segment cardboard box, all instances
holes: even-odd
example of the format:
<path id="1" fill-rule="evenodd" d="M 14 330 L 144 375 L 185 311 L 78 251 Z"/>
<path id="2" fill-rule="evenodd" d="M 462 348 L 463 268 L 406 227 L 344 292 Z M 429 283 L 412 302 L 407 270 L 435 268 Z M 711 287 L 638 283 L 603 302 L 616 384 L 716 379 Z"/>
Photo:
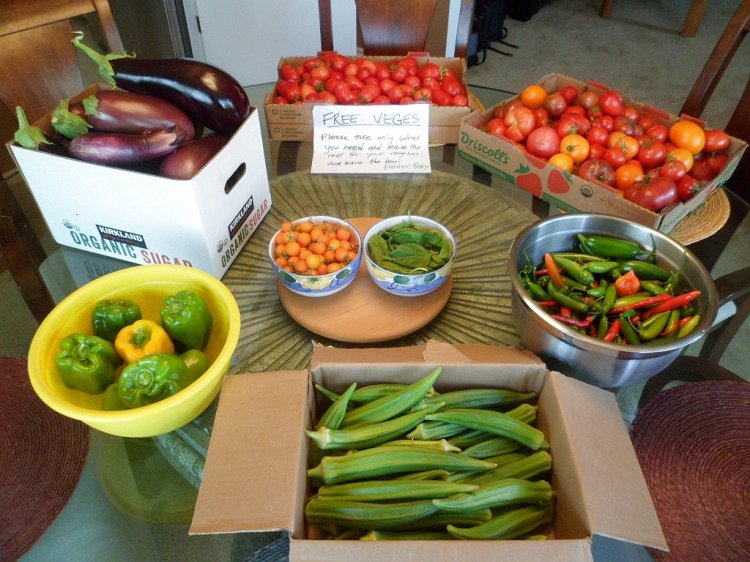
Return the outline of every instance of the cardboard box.
<path id="1" fill-rule="evenodd" d="M 602 183 L 588 181 L 576 175 L 561 171 L 540 158 L 530 155 L 510 140 L 490 135 L 480 129 L 493 117 L 496 106 L 483 111 L 473 112 L 462 120 L 458 149 L 459 156 L 512 183 L 564 211 L 596 212 L 621 216 L 668 233 L 683 219 L 698 208 L 711 194 L 731 176 L 747 146 L 743 140 L 732 138 L 728 151 L 729 159 L 724 170 L 688 202 L 674 204 L 657 213 L 624 199 L 618 190 Z M 554 92 L 567 85 L 573 85 L 581 91 L 584 87 L 601 93 L 607 88 L 595 83 L 587 83 L 559 74 L 550 74 L 543 77 L 537 82 L 549 92 Z M 678 117 L 625 97 L 625 103 L 644 113 L 650 113 L 669 126 L 676 121 Z"/>
<path id="2" fill-rule="evenodd" d="M 549 370 L 535 355 L 515 348 L 429 342 L 422 346 L 382 349 L 340 349 L 318 346 L 314 351 L 311 370 L 245 374 L 225 377 L 191 529 L 191 534 L 288 530 L 291 534 L 291 560 L 431 560 L 513 561 L 522 560 L 591 560 L 591 536 L 597 534 L 666 550 L 666 544 L 644 479 L 613 394 Z M 313 382 L 341 392 L 354 380 L 361 385 L 379 382 L 411 382 L 428 374 L 436 365 L 444 368 L 435 386 L 440 391 L 477 387 L 497 387 L 540 392 L 538 423 L 550 443 L 553 462 L 552 484 L 558 495 L 552 534 L 549 541 L 424 541 L 406 542 L 328 541 L 307 539 L 303 509 L 309 489 L 306 477 L 308 442 L 303 430 L 314 425 L 316 407 Z"/>
<path id="3" fill-rule="evenodd" d="M 271 140 L 290 141 L 312 141 L 314 132 L 312 112 L 314 105 L 325 102 L 304 102 L 300 104 L 272 104 L 275 95 L 274 91 L 270 91 L 266 96 L 264 104 L 269 137 Z M 443 107 L 430 105 L 429 143 L 433 144 L 457 144 L 462 118 L 471 113 L 471 107 Z M 449 69 L 458 77 L 468 94 L 468 88 L 464 80 L 465 64 L 462 58 L 450 58 L 430 57 L 426 55 L 415 55 L 421 66 L 429 61 Z M 298 65 L 311 57 L 288 57 L 280 59 L 279 68 L 285 64 Z M 363 58 L 385 62 L 391 61 L 395 57 L 379 56 Z"/>
<path id="4" fill-rule="evenodd" d="M 148 173 L 89 163 L 71 157 L 27 149 L 9 142 L 7 146 L 32 193 L 55 240 L 60 244 L 139 264 L 172 263 L 194 266 L 221 278 L 271 207 L 271 197 L 259 122 L 258 111 L 254 110 L 221 151 L 191 180 L 175 180 Z M 51 131 L 48 115 L 35 124 L 44 130 Z M 73 99 L 78 100 L 97 90 L 94 86 Z"/>

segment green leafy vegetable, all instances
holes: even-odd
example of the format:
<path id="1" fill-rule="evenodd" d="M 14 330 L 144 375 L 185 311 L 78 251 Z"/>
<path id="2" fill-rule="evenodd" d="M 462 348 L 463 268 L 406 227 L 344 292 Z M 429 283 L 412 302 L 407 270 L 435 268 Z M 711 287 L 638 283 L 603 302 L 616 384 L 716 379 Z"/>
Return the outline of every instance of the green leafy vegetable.
<path id="1" fill-rule="evenodd" d="M 422 274 L 434 271 L 445 265 L 451 258 L 453 254 L 453 249 L 449 241 L 439 232 L 433 229 L 419 226 L 412 221 L 406 221 L 398 225 L 387 229 L 371 237 L 368 242 L 368 250 L 373 261 L 381 267 L 389 271 L 402 274 Z"/>

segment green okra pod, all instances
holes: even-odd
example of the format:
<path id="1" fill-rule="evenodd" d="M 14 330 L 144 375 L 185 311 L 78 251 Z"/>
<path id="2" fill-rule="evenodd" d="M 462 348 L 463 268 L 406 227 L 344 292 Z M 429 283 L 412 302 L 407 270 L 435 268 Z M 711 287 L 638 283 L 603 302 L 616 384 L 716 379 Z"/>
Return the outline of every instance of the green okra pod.
<path id="1" fill-rule="evenodd" d="M 552 457 L 547 451 L 538 451 L 529 455 L 525 455 L 519 458 L 509 459 L 508 462 L 502 462 L 499 458 L 495 457 L 486 460 L 497 463 L 497 468 L 472 477 L 471 482 L 481 485 L 490 482 L 506 478 L 516 478 L 528 480 L 546 473 L 551 469 L 552 463 Z M 508 454 L 506 458 L 511 457 Z"/>
<path id="2" fill-rule="evenodd" d="M 449 438 L 466 431 L 465 427 L 460 425 L 443 422 L 422 422 L 412 431 L 405 436 L 410 439 L 431 440 Z"/>
<path id="3" fill-rule="evenodd" d="M 421 401 L 424 406 L 438 402 L 444 402 L 444 406 L 440 410 L 445 410 L 457 408 L 493 408 L 517 404 L 529 401 L 536 397 L 536 392 L 518 392 L 502 389 L 485 388 L 487 389 L 470 389 L 447 392 L 433 397 L 427 397 Z"/>
<path id="4" fill-rule="evenodd" d="M 529 534 L 543 524 L 550 523 L 553 518 L 553 509 L 550 505 L 545 507 L 527 506 L 504 512 L 487 522 L 474 527 L 466 528 L 460 528 L 450 524 L 446 527 L 448 532 L 456 538 L 465 539 L 493 540 L 510 539 Z"/>
<path id="5" fill-rule="evenodd" d="M 439 409 L 441 403 L 437 403 L 426 408 L 384 421 L 347 428 L 339 429 L 332 429 L 325 427 L 321 427 L 314 431 L 306 430 L 306 434 L 315 441 L 316 445 L 322 450 L 341 449 L 362 449 L 382 444 L 394 439 L 413 429 L 423 421 L 425 416 Z"/>
<path id="6" fill-rule="evenodd" d="M 387 420 L 406 412 L 422 400 L 440 374 L 442 368 L 438 367 L 429 374 L 416 382 L 376 400 L 365 404 L 348 412 L 345 416 L 341 427 L 347 427 L 367 423 L 375 423 Z"/>
<path id="7" fill-rule="evenodd" d="M 500 455 L 516 452 L 522 449 L 523 445 L 516 440 L 504 437 L 492 437 L 467 448 L 461 454 L 477 458 L 484 459 Z"/>
<path id="8" fill-rule="evenodd" d="M 440 469 L 431 469 L 433 470 L 428 470 L 409 473 L 397 476 L 396 479 L 407 480 L 442 480 L 452 474 L 448 471 Z"/>
<path id="9" fill-rule="evenodd" d="M 392 446 L 403 446 L 413 448 L 424 448 L 449 452 L 461 453 L 461 449 L 447 441 L 446 439 L 432 440 L 406 439 L 394 439 L 396 440 L 387 441 L 379 445 L 379 447 Z"/>
<path id="10" fill-rule="evenodd" d="M 524 504 L 545 505 L 551 502 L 554 495 L 551 485 L 543 480 L 533 482 L 528 480 L 508 478 L 481 484 L 478 489 L 471 493 L 461 493 L 449 498 L 434 499 L 433 503 L 442 511 L 457 511 L 504 507 L 517 504 Z"/>
<path id="11" fill-rule="evenodd" d="M 399 531 L 436 530 L 440 530 L 445 531 L 447 525 L 451 524 L 461 527 L 473 527 L 489 521 L 492 517 L 492 511 L 488 508 L 481 510 L 458 512 L 438 512 L 419 520 L 404 524 L 399 527 Z"/>
<path id="12" fill-rule="evenodd" d="M 489 470 L 496 468 L 497 464 L 454 453 L 399 447 L 378 447 L 354 452 L 343 456 L 325 456 L 316 467 L 307 470 L 308 478 L 328 484 L 340 483 L 386 475 L 435 469 L 441 469 L 456 472 Z"/>
<path id="13" fill-rule="evenodd" d="M 328 500 L 313 498 L 308 502 L 305 511 L 308 523 L 323 524 L 329 523 L 352 528 L 367 529 L 386 529 L 397 528 L 404 524 L 421 519 L 437 512 L 438 508 L 432 504 L 432 500 L 420 500 L 409 502 L 382 503 Z"/>
<path id="14" fill-rule="evenodd" d="M 493 436 L 482 431 L 462 428 L 464 429 L 464 431 L 448 439 L 449 443 L 463 450 L 479 443 L 493 437 Z M 431 423 L 439 423 L 437 422 L 428 422 Z"/>
<path id="15" fill-rule="evenodd" d="M 425 420 L 442 421 L 488 432 L 498 436 L 512 438 L 533 450 L 544 449 L 549 447 L 542 432 L 528 423 L 519 420 L 508 414 L 489 410 L 471 409 L 456 409 L 426 415 Z"/>
<path id="16" fill-rule="evenodd" d="M 419 480 L 390 479 L 386 480 L 371 480 L 323 486 L 318 489 L 318 499 L 322 500 L 333 499 L 344 501 L 397 501 L 444 498 L 456 494 L 466 494 L 478 490 L 479 486 L 472 483 L 455 483 L 438 480 Z"/>
<path id="17" fill-rule="evenodd" d="M 453 473 L 444 479 L 450 482 L 468 482 L 480 484 L 500 479 L 496 476 L 477 482 L 481 476 L 492 474 L 508 464 L 517 462 L 526 458 L 530 455 L 525 452 L 516 452 L 512 453 L 507 453 L 483 459 L 484 460 L 496 464 L 497 468 L 487 471 L 465 472 Z M 501 476 L 504 477 L 516 477 L 514 474 Z"/>
<path id="18" fill-rule="evenodd" d="M 411 532 L 395 531 L 371 530 L 359 539 L 363 541 L 404 540 L 453 540 L 453 537 L 445 531 L 409 531 Z"/>
<path id="19" fill-rule="evenodd" d="M 356 383 L 352 383 L 347 389 L 326 411 L 321 417 L 315 427 L 319 429 L 322 427 L 326 427 L 330 429 L 338 429 L 340 426 L 348 407 L 349 401 L 357 385 Z"/>

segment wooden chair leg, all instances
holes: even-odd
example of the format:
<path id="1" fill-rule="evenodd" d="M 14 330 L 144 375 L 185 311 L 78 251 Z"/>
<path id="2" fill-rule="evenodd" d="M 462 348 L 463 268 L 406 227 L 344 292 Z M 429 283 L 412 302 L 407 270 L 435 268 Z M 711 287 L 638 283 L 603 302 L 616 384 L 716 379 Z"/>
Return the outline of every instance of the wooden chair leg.
<path id="1" fill-rule="evenodd" d="M 679 36 L 686 37 L 692 37 L 696 34 L 708 4 L 707 0 L 692 0 L 682 29 Z"/>
<path id="2" fill-rule="evenodd" d="M 613 0 L 603 0 L 600 8 L 599 15 L 602 18 L 607 19 L 610 17 L 613 5 Z"/>

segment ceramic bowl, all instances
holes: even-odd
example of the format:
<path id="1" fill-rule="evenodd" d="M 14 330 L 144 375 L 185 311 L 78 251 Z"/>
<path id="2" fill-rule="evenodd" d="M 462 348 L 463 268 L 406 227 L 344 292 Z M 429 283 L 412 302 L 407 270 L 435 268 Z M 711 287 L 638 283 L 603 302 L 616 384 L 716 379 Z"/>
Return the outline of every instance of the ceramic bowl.
<path id="1" fill-rule="evenodd" d="M 206 272 L 188 267 L 175 265 L 150 265 L 131 267 L 111 273 L 88 283 L 72 293 L 53 309 L 36 331 L 29 350 L 28 365 L 30 380 L 35 392 L 49 407 L 65 416 L 79 420 L 102 432 L 125 437 L 148 437 L 170 432 L 188 423 L 205 410 L 218 394 L 238 341 L 241 323 L 238 305 L 229 289 L 218 279 Z M 205 300 L 213 317 L 213 326 L 205 352 L 211 362 L 209 369 L 188 387 L 163 400 L 147 406 L 122 411 L 105 411 L 101 409 L 102 394 L 91 395 L 65 386 L 56 368 L 55 359 L 61 339 L 74 332 L 92 333 L 91 322 L 92 309 L 99 300 L 107 299 L 130 298 L 140 305 L 143 317 L 158 321 L 164 298 L 186 289 L 194 291 Z"/>
<path id="2" fill-rule="evenodd" d="M 365 235 L 364 242 L 365 265 L 372 280 L 378 287 L 392 294 L 409 297 L 421 296 L 435 291 L 446 281 L 452 270 L 456 253 L 456 242 L 453 235 L 446 227 L 431 219 L 419 216 L 402 215 L 388 218 L 381 221 L 372 226 Z M 368 248 L 368 243 L 372 237 L 388 229 L 409 221 L 413 222 L 416 226 L 435 230 L 448 240 L 453 250 L 450 258 L 443 266 L 436 270 L 417 274 L 407 274 L 390 271 L 379 265 L 373 260 Z"/>
<path id="3" fill-rule="evenodd" d="M 347 227 L 351 232 L 353 238 L 349 240 L 357 250 L 355 259 L 345 265 L 342 269 L 330 274 L 318 275 L 301 274 L 289 271 L 281 267 L 276 261 L 275 251 L 276 245 L 276 237 L 281 231 L 280 229 L 275 232 L 268 245 L 268 255 L 277 277 L 284 287 L 297 294 L 309 297 L 324 297 L 340 292 L 351 284 L 356 277 L 362 260 L 361 243 L 361 238 L 359 233 L 353 225 L 342 219 L 330 216 L 316 215 L 292 221 L 292 226 L 302 222 L 310 221 L 315 224 L 321 224 L 325 222 Z"/>

